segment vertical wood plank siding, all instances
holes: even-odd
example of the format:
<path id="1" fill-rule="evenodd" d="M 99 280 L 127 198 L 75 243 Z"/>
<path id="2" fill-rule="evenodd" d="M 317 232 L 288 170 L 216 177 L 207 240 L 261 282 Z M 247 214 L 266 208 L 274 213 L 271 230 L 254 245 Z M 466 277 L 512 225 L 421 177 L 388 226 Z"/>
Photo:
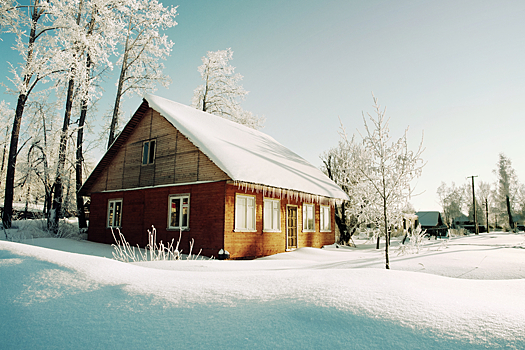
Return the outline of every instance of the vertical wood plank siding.
<path id="1" fill-rule="evenodd" d="M 113 159 L 92 186 L 91 192 L 95 192 L 153 186 L 205 181 L 226 180 L 230 178 L 192 143 L 155 110 L 148 109 L 125 143 L 119 149 Z M 155 161 L 151 164 L 142 165 L 142 151 L 143 143 L 152 139 L 156 141 Z"/>

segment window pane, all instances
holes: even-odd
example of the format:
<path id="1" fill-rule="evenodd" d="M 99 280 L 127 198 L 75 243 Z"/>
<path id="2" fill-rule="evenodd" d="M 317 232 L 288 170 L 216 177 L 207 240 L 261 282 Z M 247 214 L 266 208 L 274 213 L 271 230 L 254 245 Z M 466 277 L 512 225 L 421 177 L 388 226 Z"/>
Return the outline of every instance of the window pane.
<path id="1" fill-rule="evenodd" d="M 303 230 L 307 230 L 310 231 L 315 230 L 314 215 L 315 215 L 314 210 L 314 205 L 310 204 L 303 204 Z"/>
<path id="2" fill-rule="evenodd" d="M 110 227 L 114 226 L 113 225 L 113 208 L 110 208 L 108 215 L 108 222 L 107 226 Z"/>
<path id="3" fill-rule="evenodd" d="M 302 211 L 303 225 L 303 230 L 307 230 L 307 209 L 306 205 L 303 205 Z"/>
<path id="4" fill-rule="evenodd" d="M 143 145 L 143 157 L 142 164 L 147 164 L 148 160 L 149 151 L 148 153 L 149 146 L 149 142 L 145 142 Z"/>
<path id="5" fill-rule="evenodd" d="M 273 201 L 273 225 L 272 229 L 275 230 L 279 230 L 280 228 L 280 202 L 278 201 Z"/>
<path id="6" fill-rule="evenodd" d="M 267 201 L 264 202 L 264 228 L 265 230 L 269 230 L 273 229 L 272 224 L 272 213 L 273 209 L 272 206 L 272 202 L 267 200 Z"/>
<path id="7" fill-rule="evenodd" d="M 308 229 L 311 230 L 313 229 L 313 210 L 312 206 L 308 206 L 307 208 L 308 214 Z"/>
<path id="8" fill-rule="evenodd" d="M 182 213 L 182 222 L 181 227 L 187 227 L 188 225 L 188 209 L 189 209 L 187 205 L 185 206 L 183 206 Z"/>
<path id="9" fill-rule="evenodd" d="M 254 218 L 255 220 L 255 213 L 254 198 L 249 197 L 248 199 L 247 197 L 247 213 L 246 224 L 247 224 L 246 228 L 251 230 L 255 229 Z"/>
<path id="10" fill-rule="evenodd" d="M 324 224 L 323 226 L 324 230 L 330 230 L 331 228 L 331 220 L 330 211 L 330 207 L 323 207 L 324 209 L 323 216 L 324 220 Z"/>
<path id="11" fill-rule="evenodd" d="M 155 141 L 150 141 L 149 159 L 149 163 L 153 163 L 154 162 L 155 148 Z"/>
<path id="12" fill-rule="evenodd" d="M 170 226 L 172 227 L 179 227 L 180 213 L 180 198 L 172 198 L 171 201 L 171 205 Z"/>
<path id="13" fill-rule="evenodd" d="M 279 230 L 280 226 L 279 213 L 277 212 L 276 214 L 274 211 L 273 220 L 273 225 L 272 229 L 275 230 Z"/>
<path id="14" fill-rule="evenodd" d="M 242 229 L 246 228 L 246 197 L 242 197 L 238 196 L 237 198 L 236 219 L 236 224 L 237 222 L 236 228 L 238 229 Z"/>
<path id="15" fill-rule="evenodd" d="M 120 202 L 116 202 L 115 205 L 115 216 L 114 214 L 115 219 L 114 226 L 116 227 L 120 227 L 121 215 L 121 209 L 122 203 Z"/>

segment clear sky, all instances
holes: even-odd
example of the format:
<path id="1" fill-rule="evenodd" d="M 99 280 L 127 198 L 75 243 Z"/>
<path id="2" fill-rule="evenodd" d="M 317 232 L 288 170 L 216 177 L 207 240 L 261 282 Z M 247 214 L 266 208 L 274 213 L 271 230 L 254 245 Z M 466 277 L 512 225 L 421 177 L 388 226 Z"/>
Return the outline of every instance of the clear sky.
<path id="1" fill-rule="evenodd" d="M 350 1 L 272 0 L 262 1 L 226 0 L 217 1 L 169 0 L 164 5 L 178 5 L 177 26 L 167 32 L 175 43 L 172 54 L 165 63 L 166 72 L 174 80 L 169 89 L 160 88 L 155 94 L 190 105 L 193 91 L 201 82 L 197 68 L 206 52 L 229 48 L 235 52 L 231 64 L 244 76 L 243 85 L 250 92 L 242 107 L 266 118 L 264 131 L 315 165 L 320 166 L 319 154 L 338 143 L 339 117 L 349 134 L 363 129 L 362 112 L 372 112 L 372 92 L 387 109 L 392 136 L 397 139 L 409 125 L 408 139 L 413 147 L 417 147 L 424 130 L 424 158 L 427 163 L 415 191 L 423 193 L 411 200 L 416 210 L 440 210 L 436 191 L 441 182 L 464 184 L 467 176 L 478 175 L 477 181 L 495 182 L 493 171 L 501 151 L 510 158 L 520 180 L 525 182 L 525 164 L 523 154 L 525 130 L 525 1 Z M 115 88 L 111 83 L 106 86 L 106 94 L 99 107 L 100 113 L 110 108 Z M 132 112 L 141 102 L 137 96 L 128 99 L 124 106 L 126 113 Z M 2 62 L 1 77 L 9 74 Z M 8 95 L 0 98 L 13 101 Z"/>

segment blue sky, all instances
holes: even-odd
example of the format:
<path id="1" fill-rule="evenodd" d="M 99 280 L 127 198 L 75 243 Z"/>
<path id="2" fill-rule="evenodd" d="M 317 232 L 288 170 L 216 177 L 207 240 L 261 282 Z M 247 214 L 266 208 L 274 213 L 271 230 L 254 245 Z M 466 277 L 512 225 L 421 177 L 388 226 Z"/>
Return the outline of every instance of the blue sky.
<path id="1" fill-rule="evenodd" d="M 178 5 L 177 26 L 167 32 L 175 44 L 171 55 L 166 62 L 166 73 L 174 80 L 169 89 L 159 88 L 155 94 L 190 105 L 193 90 L 201 83 L 197 68 L 206 52 L 232 48 L 235 56 L 231 63 L 244 78 L 243 85 L 250 92 L 242 107 L 266 118 L 264 131 L 317 166 L 321 164 L 319 154 L 338 143 L 339 117 L 350 134 L 363 129 L 362 112 L 372 112 L 372 91 L 387 110 L 392 136 L 397 139 L 409 125 L 408 141 L 416 148 L 424 130 L 424 159 L 428 162 L 417 183 L 416 192 L 424 192 L 411 200 L 416 210 L 440 210 L 435 191 L 441 182 L 467 183 L 467 176 L 478 175 L 477 180 L 493 183 L 496 179 L 492 173 L 501 151 L 510 158 L 520 180 L 525 182 L 525 163 L 523 159 L 523 139 L 525 135 L 525 20 L 525 1 L 317 1 L 303 0 L 254 2 L 229 0 L 215 1 L 184 0 L 180 1 L 164 1 L 164 5 Z M 105 97 L 99 105 L 100 114 L 110 108 L 115 88 L 112 83 L 107 83 Z M 124 106 L 126 113 L 132 112 L 140 103 L 140 97 L 129 97 Z M 0 77 L 9 74 L 3 63 L 0 68 Z M 5 95 L 0 99 L 13 100 Z M 18 57 L 9 55 L 10 61 Z"/>

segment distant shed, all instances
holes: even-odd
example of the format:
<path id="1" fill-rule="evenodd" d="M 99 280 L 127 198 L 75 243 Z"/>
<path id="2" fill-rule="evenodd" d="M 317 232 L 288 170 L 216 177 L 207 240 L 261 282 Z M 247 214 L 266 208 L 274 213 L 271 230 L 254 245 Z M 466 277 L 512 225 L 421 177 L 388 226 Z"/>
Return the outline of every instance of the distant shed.
<path id="1" fill-rule="evenodd" d="M 447 237 L 448 227 L 443 221 L 440 211 L 421 211 L 416 213 L 418 217 L 418 221 L 421 226 L 422 230 L 426 230 L 430 236 L 443 237 Z"/>

